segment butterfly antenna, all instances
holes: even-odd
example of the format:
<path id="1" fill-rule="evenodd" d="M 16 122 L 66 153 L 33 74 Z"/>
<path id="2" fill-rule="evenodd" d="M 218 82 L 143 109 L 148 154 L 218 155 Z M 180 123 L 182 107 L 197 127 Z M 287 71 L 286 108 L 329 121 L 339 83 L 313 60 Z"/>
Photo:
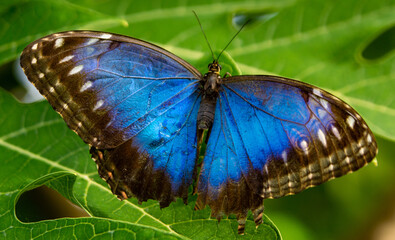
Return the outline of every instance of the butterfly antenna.
<path id="1" fill-rule="evenodd" d="M 236 37 L 242 30 L 251 20 L 252 19 L 250 19 L 246 21 L 241 27 L 238 31 L 232 38 L 228 43 L 223 49 L 218 56 L 217 61 L 217 63 L 219 59 L 222 54 L 227 48 Z"/>
<path id="2" fill-rule="evenodd" d="M 192 11 L 194 14 L 198 22 L 202 32 L 204 36 L 210 50 L 213 58 L 214 61 L 215 59 L 215 57 L 212 49 L 206 35 L 204 31 L 201 23 L 198 16 L 197 16 L 196 12 L 192 10 Z"/>

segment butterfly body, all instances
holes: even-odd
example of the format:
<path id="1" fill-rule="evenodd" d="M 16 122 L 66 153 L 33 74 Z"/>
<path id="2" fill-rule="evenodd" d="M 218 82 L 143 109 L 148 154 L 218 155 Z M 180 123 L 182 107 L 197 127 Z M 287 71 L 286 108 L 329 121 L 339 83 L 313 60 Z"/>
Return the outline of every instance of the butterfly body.
<path id="1" fill-rule="evenodd" d="M 220 86 L 222 82 L 221 78 L 219 74 L 220 70 L 220 65 L 215 61 L 209 65 L 209 72 L 204 75 L 200 83 L 200 86 L 202 98 L 199 109 L 197 118 L 198 124 L 198 130 L 206 130 L 210 129 L 214 120 L 216 103 L 218 96 Z"/>
<path id="2" fill-rule="evenodd" d="M 295 80 L 273 76 L 261 75 L 220 77 L 220 65 L 215 61 L 209 65 L 208 73 L 203 75 L 187 62 L 159 47 L 137 39 L 109 33 L 86 31 L 73 31 L 53 34 L 38 40 L 26 47 L 21 57 L 21 65 L 29 79 L 45 97 L 71 128 L 91 147 L 90 152 L 98 167 L 99 174 L 110 185 L 112 192 L 122 199 L 136 197 L 140 202 L 150 199 L 157 199 L 164 208 L 178 197 L 187 200 L 189 186 L 196 180 L 197 210 L 209 205 L 213 216 L 219 219 L 224 215 L 236 214 L 239 222 L 239 233 L 243 232 L 248 210 L 252 210 L 257 226 L 262 222 L 263 199 L 280 197 L 297 193 L 307 188 L 354 171 L 369 163 L 377 154 L 377 145 L 374 136 L 360 115 L 347 104 L 324 90 Z M 199 144 L 202 130 L 209 130 L 205 155 L 200 170 L 197 165 Z"/>

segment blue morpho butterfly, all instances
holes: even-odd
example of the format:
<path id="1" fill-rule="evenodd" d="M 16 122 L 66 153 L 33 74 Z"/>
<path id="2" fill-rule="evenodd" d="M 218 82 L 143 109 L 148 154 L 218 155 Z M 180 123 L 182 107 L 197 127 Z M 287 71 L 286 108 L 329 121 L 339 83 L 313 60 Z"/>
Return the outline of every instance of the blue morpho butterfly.
<path id="1" fill-rule="evenodd" d="M 134 195 L 140 202 L 150 199 L 157 199 L 163 208 L 179 197 L 187 201 L 189 186 L 196 180 L 197 210 L 210 205 L 213 217 L 220 219 L 222 215 L 236 214 L 239 223 L 238 232 L 243 233 L 248 210 L 252 210 L 257 226 L 262 222 L 263 199 L 274 198 L 297 193 L 307 188 L 354 171 L 369 163 L 377 154 L 377 145 L 373 134 L 359 114 L 347 104 L 324 90 L 298 81 L 277 76 L 251 75 L 220 77 L 221 68 L 216 59 L 208 66 L 208 73 L 203 75 L 186 61 L 159 47 L 138 39 L 104 32 L 82 31 L 70 31 L 53 34 L 35 41 L 26 47 L 21 56 L 21 65 L 29 79 L 62 117 L 71 129 L 90 145 L 90 153 L 97 164 L 99 173 L 119 198 L 124 200 Z M 209 133 L 205 155 L 200 169 L 198 162 L 200 144 L 204 130 Z"/>

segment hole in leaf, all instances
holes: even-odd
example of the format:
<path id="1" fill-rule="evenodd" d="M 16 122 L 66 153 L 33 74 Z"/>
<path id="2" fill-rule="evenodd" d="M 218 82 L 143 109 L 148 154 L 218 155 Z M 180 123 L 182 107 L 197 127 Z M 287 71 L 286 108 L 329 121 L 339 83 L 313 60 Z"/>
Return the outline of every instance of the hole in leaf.
<path id="1" fill-rule="evenodd" d="M 23 193 L 18 200 L 15 211 L 18 219 L 23 222 L 35 222 L 43 220 L 55 219 L 59 218 L 68 217 L 89 217 L 90 215 L 81 208 L 77 206 L 56 191 L 45 186 L 42 186 Z"/>
<path id="2" fill-rule="evenodd" d="M 0 87 L 4 88 L 5 90 L 10 91 L 19 86 L 15 79 L 12 73 L 12 70 L 13 62 L 8 62 L 3 64 L 0 67 L 0 75 L 2 76 L 2 80 L 0 82 Z"/>
<path id="3" fill-rule="evenodd" d="M 394 25 L 383 32 L 371 41 L 363 50 L 361 54 L 364 59 L 369 60 L 376 60 L 384 57 L 388 54 L 395 49 L 395 25 Z"/>
<path id="4" fill-rule="evenodd" d="M 253 23 L 260 22 L 265 22 L 271 19 L 276 16 L 279 13 L 273 10 L 263 10 L 265 11 L 257 12 L 241 12 L 237 13 L 233 16 L 232 21 L 233 26 L 237 29 L 240 29 L 246 21 L 250 21 L 248 25 L 255 24 Z"/>

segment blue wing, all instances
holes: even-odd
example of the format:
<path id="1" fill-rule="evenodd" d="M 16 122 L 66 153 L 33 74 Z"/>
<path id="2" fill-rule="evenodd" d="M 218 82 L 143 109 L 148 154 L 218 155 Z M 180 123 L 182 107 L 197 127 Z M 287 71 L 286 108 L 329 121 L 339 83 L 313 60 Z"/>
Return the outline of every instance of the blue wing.
<path id="1" fill-rule="evenodd" d="M 151 198 L 161 201 L 162 206 L 168 205 L 176 196 L 187 198 L 187 188 L 191 184 L 196 158 L 196 125 L 197 109 L 200 99 L 198 92 L 198 81 L 201 77 L 199 72 L 183 60 L 156 46 L 136 39 L 108 33 L 84 31 L 80 32 L 68 32 L 53 34 L 31 43 L 24 51 L 21 57 L 21 65 L 29 79 L 60 114 L 71 129 L 75 131 L 83 140 L 91 145 L 92 156 L 98 165 L 101 176 L 107 181 L 113 190 L 121 199 L 134 195 L 141 201 Z"/>
<path id="2" fill-rule="evenodd" d="M 259 223 L 263 205 L 263 198 L 275 198 L 299 192 L 308 187 L 313 186 L 355 170 L 363 166 L 373 159 L 378 149 L 373 135 L 361 117 L 347 104 L 325 91 L 297 81 L 273 76 L 236 76 L 224 79 L 217 102 L 215 117 L 198 183 L 198 206 L 210 205 L 214 216 L 219 217 L 223 214 L 235 213 L 242 224 L 249 209 L 253 210 L 256 222 Z"/>

